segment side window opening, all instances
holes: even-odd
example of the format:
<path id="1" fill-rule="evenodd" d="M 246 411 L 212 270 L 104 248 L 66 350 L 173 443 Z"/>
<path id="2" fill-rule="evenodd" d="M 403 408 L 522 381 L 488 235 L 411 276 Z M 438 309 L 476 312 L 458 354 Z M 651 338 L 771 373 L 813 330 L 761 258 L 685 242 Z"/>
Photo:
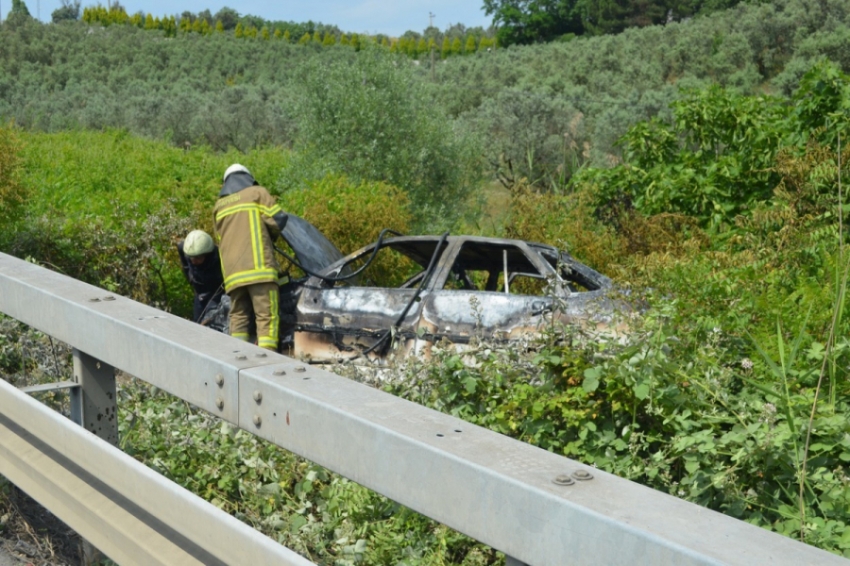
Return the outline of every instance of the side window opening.
<path id="1" fill-rule="evenodd" d="M 468 242 L 462 246 L 452 266 L 444 288 L 448 290 L 466 290 L 498 293 L 546 296 L 547 278 L 531 261 L 524 250 L 515 245 L 496 244 L 476 242 Z"/>
<path id="2" fill-rule="evenodd" d="M 338 287 L 354 286 L 396 288 L 417 288 L 426 274 L 428 265 L 436 247 L 436 242 L 395 243 L 391 242 L 382 246 L 375 255 L 374 259 L 370 262 L 375 247 L 370 246 L 362 250 L 330 275 L 341 273 L 353 273 L 363 269 L 357 276 L 348 280 L 334 282 L 331 286 Z"/>

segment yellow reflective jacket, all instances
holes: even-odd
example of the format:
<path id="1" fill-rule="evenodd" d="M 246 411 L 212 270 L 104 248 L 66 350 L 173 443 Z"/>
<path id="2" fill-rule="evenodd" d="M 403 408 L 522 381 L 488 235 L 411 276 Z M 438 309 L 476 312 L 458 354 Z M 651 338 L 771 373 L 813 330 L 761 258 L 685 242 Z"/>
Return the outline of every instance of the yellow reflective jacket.
<path id="1" fill-rule="evenodd" d="M 277 281 L 279 274 L 279 268 L 273 252 L 273 242 L 281 233 L 287 217 L 266 189 L 259 184 L 237 189 L 228 195 L 228 182 L 225 186 L 214 208 L 215 233 L 219 241 L 219 247 L 225 291 L 229 292 L 233 289 L 252 284 Z"/>

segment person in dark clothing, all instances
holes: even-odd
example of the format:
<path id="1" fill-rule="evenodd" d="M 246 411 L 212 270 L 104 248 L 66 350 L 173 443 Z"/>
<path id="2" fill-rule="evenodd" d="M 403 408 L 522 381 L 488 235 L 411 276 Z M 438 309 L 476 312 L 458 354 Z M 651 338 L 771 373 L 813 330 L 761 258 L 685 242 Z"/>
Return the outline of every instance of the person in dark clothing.
<path id="1" fill-rule="evenodd" d="M 219 253 L 211 236 L 202 230 L 194 230 L 188 234 L 185 240 L 178 242 L 177 247 L 183 272 L 194 292 L 193 321 L 203 325 L 207 314 L 216 309 L 224 292 L 223 277 Z"/>

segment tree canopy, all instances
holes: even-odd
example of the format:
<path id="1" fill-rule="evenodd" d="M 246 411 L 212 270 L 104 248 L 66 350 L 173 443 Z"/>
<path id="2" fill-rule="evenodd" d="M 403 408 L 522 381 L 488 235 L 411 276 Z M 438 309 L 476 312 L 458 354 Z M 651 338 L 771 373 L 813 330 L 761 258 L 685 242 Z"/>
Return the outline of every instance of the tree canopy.
<path id="1" fill-rule="evenodd" d="M 620 32 L 629 27 L 641 27 L 676 21 L 698 14 L 704 14 L 732 7 L 742 0 L 484 0 L 484 10 L 488 15 L 492 15 L 494 24 L 499 28 L 497 36 L 501 45 L 540 43 L 576 35 L 589 34 L 596 35 Z"/>
<path id="2" fill-rule="evenodd" d="M 52 12 L 52 19 L 53 23 L 58 23 L 62 21 L 70 21 L 79 20 L 81 11 L 80 9 L 81 5 L 81 0 L 61 0 L 61 6 Z"/>
<path id="3" fill-rule="evenodd" d="M 25 3 L 21 0 L 12 0 L 11 7 L 9 14 L 10 17 L 15 16 L 31 16 L 31 15 Z"/>

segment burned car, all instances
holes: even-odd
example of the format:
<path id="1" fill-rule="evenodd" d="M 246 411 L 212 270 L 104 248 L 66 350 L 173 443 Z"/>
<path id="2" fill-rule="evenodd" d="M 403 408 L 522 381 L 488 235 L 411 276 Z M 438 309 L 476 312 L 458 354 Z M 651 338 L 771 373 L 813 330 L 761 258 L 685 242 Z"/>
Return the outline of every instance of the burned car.
<path id="1" fill-rule="evenodd" d="M 296 254 L 294 261 L 309 275 L 282 285 L 280 296 L 282 352 L 317 362 L 365 357 L 382 358 L 391 353 L 427 353 L 434 344 L 444 340 L 461 345 L 476 339 L 511 341 L 538 331 L 543 323 L 554 320 L 569 324 L 607 324 L 614 308 L 608 294 L 612 287 L 610 279 L 552 246 L 519 240 L 465 236 L 408 236 L 382 233 L 379 240 L 344 257 L 317 229 L 299 217 L 292 215 L 282 235 Z"/>

